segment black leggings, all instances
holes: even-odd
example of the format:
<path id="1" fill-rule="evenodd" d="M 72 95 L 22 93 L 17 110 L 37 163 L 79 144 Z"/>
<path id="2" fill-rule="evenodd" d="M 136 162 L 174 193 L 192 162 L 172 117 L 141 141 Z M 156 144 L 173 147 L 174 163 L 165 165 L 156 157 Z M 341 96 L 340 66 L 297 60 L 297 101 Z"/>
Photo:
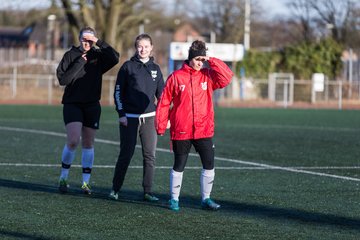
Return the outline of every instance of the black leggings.
<path id="1" fill-rule="evenodd" d="M 181 140 L 172 140 L 175 161 L 172 169 L 178 172 L 183 172 L 190 152 L 191 146 L 193 145 L 197 153 L 199 153 L 203 168 L 203 169 L 210 170 L 214 168 L 214 146 L 211 138 L 205 138 L 201 139 Z"/>

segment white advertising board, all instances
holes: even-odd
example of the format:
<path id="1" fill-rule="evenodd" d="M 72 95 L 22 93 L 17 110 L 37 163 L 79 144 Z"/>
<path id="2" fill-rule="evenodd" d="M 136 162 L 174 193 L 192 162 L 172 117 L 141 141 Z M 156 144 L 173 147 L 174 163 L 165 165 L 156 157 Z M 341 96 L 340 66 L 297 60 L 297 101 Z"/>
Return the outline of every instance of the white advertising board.
<path id="1" fill-rule="evenodd" d="M 322 73 L 315 73 L 312 75 L 313 87 L 314 91 L 317 92 L 323 92 L 324 90 L 325 79 L 325 75 Z"/>

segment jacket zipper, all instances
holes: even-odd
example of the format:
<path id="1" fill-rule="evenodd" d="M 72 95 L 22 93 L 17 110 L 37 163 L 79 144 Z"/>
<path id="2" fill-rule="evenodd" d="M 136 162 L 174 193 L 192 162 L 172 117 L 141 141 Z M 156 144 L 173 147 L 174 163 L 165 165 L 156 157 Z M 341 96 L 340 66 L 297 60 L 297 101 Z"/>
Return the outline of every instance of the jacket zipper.
<path id="1" fill-rule="evenodd" d="M 190 79 L 191 91 L 191 95 L 192 99 L 191 97 L 192 107 L 193 122 L 192 127 L 192 139 L 194 139 L 195 127 L 195 119 L 194 104 L 194 94 L 192 81 L 193 79 L 192 73 L 190 70 Z"/>

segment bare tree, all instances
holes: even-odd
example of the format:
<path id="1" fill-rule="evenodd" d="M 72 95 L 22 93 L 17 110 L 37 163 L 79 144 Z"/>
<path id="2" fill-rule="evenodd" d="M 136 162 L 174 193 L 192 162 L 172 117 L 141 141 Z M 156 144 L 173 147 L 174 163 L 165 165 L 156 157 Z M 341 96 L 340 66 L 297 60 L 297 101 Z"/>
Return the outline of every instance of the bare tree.
<path id="1" fill-rule="evenodd" d="M 294 0 L 296 1 L 292 1 L 288 4 L 293 13 L 294 17 L 296 18 L 292 21 L 294 26 L 297 26 L 298 32 L 300 33 L 301 39 L 299 39 L 308 42 L 312 41 L 314 39 L 313 26 L 312 28 L 313 14 L 314 10 L 312 7 L 312 0 Z M 295 23 L 298 22 L 298 24 Z"/>
<path id="2" fill-rule="evenodd" d="M 330 34 L 338 42 L 342 43 L 346 43 L 348 39 L 349 25 L 350 21 L 352 17 L 352 10 L 356 6 L 354 0 L 344 0 L 340 1 L 336 0 L 319 0 L 312 2 L 312 6 L 316 12 L 317 17 L 316 18 L 317 26 L 320 32 L 323 32 L 323 34 Z"/>
<path id="3" fill-rule="evenodd" d="M 184 15 L 196 25 L 198 29 L 203 29 L 202 34 L 210 34 L 210 32 L 216 33 L 216 39 L 218 42 L 239 43 L 242 39 L 244 28 L 244 16 L 245 0 L 215 0 L 199 1 L 187 0 L 179 1 L 177 0 L 177 15 Z"/>
<path id="4" fill-rule="evenodd" d="M 360 30 L 359 32 L 360 26 L 360 7 L 356 7 L 358 8 L 352 8 L 351 12 L 351 16 L 352 16 L 350 19 L 348 28 L 349 30 L 347 34 L 347 43 L 348 47 L 360 49 Z"/>
<path id="5" fill-rule="evenodd" d="M 207 20 L 211 28 L 216 34 L 217 38 L 220 42 L 237 43 L 241 42 L 243 37 L 244 29 L 244 16 L 245 0 L 210 0 L 202 9 L 202 18 Z"/>
<path id="6" fill-rule="evenodd" d="M 286 46 L 291 45 L 298 42 L 302 39 L 298 31 L 294 31 L 294 29 L 299 28 L 298 24 L 292 21 L 285 19 L 277 19 L 273 21 L 265 21 L 263 20 L 253 21 L 252 25 L 251 40 L 252 44 L 251 44 L 253 48 L 261 49 L 267 51 L 275 49 L 281 49 Z"/>
<path id="7" fill-rule="evenodd" d="M 125 38 L 130 34 L 127 34 L 135 31 L 139 25 L 146 17 L 147 12 L 135 13 L 136 9 L 137 8 L 141 7 L 141 0 L 79 0 L 75 1 L 67 0 L 61 0 L 62 6 L 66 14 L 74 42 L 78 41 L 77 37 L 80 29 L 83 26 L 90 26 L 96 29 L 100 37 L 115 47 L 121 52 L 124 46 Z"/>
<path id="8" fill-rule="evenodd" d="M 294 14 L 295 18 L 294 19 L 290 19 L 299 25 L 303 40 L 308 41 L 320 38 L 324 38 L 331 37 L 336 41 L 345 45 L 356 45 L 354 38 L 358 40 L 358 24 L 360 20 L 359 12 L 360 8 L 360 3 L 356 0 L 319 0 L 315 1 L 311 0 L 288 0 L 288 5 Z"/>
<path id="9" fill-rule="evenodd" d="M 77 38 L 80 28 L 79 22 L 75 16 L 75 14 L 72 8 L 72 4 L 70 0 L 61 0 L 64 11 L 68 21 L 69 26 L 69 30 L 74 39 L 73 38 L 73 42 L 77 42 L 78 40 Z"/>

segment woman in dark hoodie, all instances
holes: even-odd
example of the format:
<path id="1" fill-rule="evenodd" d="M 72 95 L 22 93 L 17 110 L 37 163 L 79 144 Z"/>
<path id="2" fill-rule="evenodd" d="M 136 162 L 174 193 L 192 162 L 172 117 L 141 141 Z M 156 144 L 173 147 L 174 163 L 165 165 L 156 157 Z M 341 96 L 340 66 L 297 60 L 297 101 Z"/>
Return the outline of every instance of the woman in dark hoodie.
<path id="1" fill-rule="evenodd" d="M 82 150 L 82 189 L 85 194 L 91 194 L 89 182 L 94 160 L 94 142 L 96 130 L 99 129 L 99 123 L 101 111 L 100 103 L 102 82 L 102 75 L 118 63 L 120 54 L 104 41 L 97 38 L 94 29 L 85 26 L 80 32 L 79 36 L 80 46 L 76 47 L 74 45 L 70 50 L 65 53 L 57 69 L 57 75 L 60 85 L 65 86 L 65 89 L 62 100 L 63 108 L 63 115 L 67 137 L 67 141 L 63 149 L 61 160 L 62 164 L 61 172 L 59 182 L 59 191 L 65 194 L 68 190 L 68 176 L 71 165 L 75 157 L 75 151 L 81 140 Z M 99 47 L 95 49 L 94 45 Z"/>
<path id="2" fill-rule="evenodd" d="M 141 141 L 143 160 L 143 180 L 142 184 L 144 191 L 144 200 L 152 202 L 160 200 L 152 193 L 152 188 L 155 166 L 155 155 L 157 140 L 157 134 L 155 130 L 154 121 L 157 101 L 161 95 L 164 85 L 163 76 L 159 67 L 155 62 L 151 54 L 153 47 L 152 38 L 147 34 L 141 34 L 135 38 L 135 46 L 136 52 L 134 56 L 123 64 L 118 73 L 114 94 L 114 100 L 119 117 L 120 139 L 120 151 L 114 173 L 112 189 L 110 193 L 109 198 L 116 200 L 118 199 L 118 194 L 123 184 L 126 173 L 135 149 L 138 133 Z"/>

